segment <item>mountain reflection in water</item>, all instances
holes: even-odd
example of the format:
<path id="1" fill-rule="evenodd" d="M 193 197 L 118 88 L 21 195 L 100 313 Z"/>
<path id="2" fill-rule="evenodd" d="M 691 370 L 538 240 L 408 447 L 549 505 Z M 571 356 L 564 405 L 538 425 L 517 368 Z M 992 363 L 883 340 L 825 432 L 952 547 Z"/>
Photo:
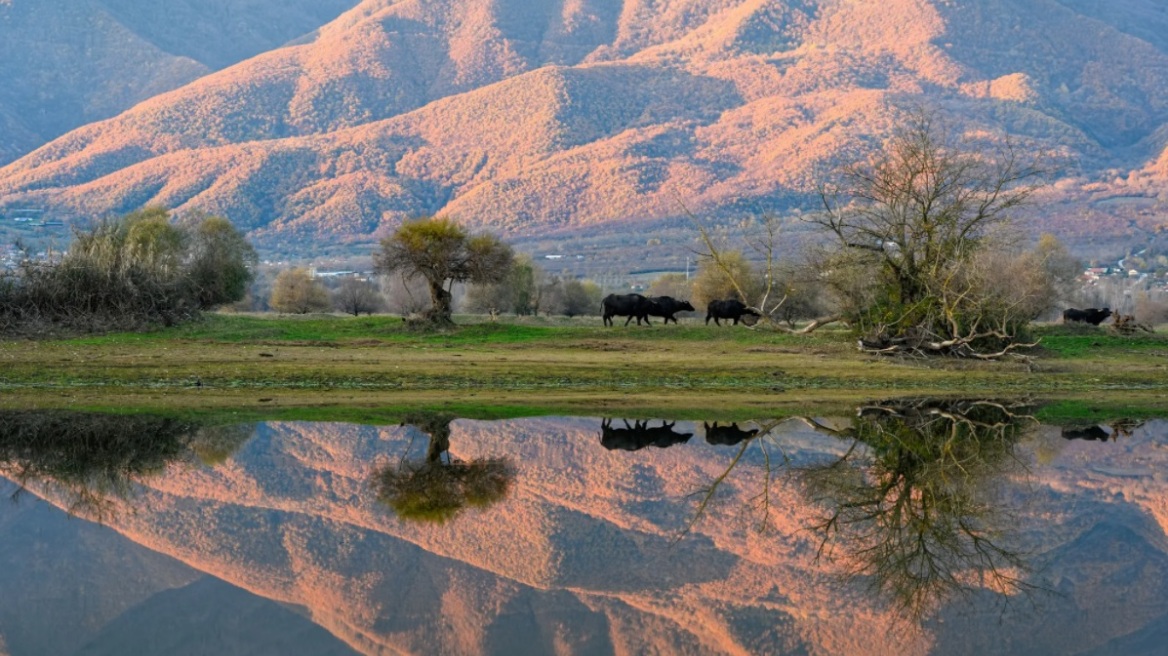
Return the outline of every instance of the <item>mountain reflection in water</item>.
<path id="1" fill-rule="evenodd" d="M 499 654 L 534 653 L 833 653 L 844 654 L 1003 653 L 1157 653 L 1168 625 L 1168 567 L 1162 518 L 1168 518 L 1168 451 L 1159 446 L 1168 424 L 1128 425 L 1111 441 L 1064 439 L 1061 428 L 1038 426 L 1019 405 L 916 401 L 907 405 L 873 404 L 850 418 L 798 418 L 734 424 L 562 418 L 474 421 L 433 414 L 412 416 L 404 427 L 276 421 L 239 429 L 212 449 L 196 437 L 207 430 L 158 424 L 162 445 L 156 456 L 101 455 L 99 461 L 139 463 L 121 470 L 109 503 L 128 510 L 103 516 L 125 543 L 144 546 L 268 600 L 296 610 L 358 653 Z M 59 507 L 73 508 L 72 484 L 103 479 L 8 446 L 3 473 Z M 379 481 L 478 461 L 507 467 L 483 493 L 444 473 L 440 490 L 398 479 L 386 494 Z M 30 613 L 53 613 L 52 605 L 0 603 L 0 641 L 9 634 L 5 622 L 28 622 Z M 109 580 L 87 580 L 83 590 L 55 595 L 60 603 L 117 589 L 122 581 L 111 572 Z M 1002 611 L 998 601 L 1030 584 L 1055 592 Z M 904 599 L 897 593 L 929 579 L 935 569 L 943 584 Z M 605 449 L 605 428 L 624 432 L 620 443 L 655 447 Z M 766 490 L 769 531 L 754 531 L 761 491 Z M 439 501 L 421 505 L 420 521 L 407 521 L 413 492 Z M 903 609 L 928 606 L 928 617 L 909 631 Z M 687 533 L 702 495 L 717 480 L 712 501 Z M 122 545 L 91 542 L 92 558 Z M 0 546 L 13 543 L 0 513 Z M 839 584 L 840 575 L 851 575 L 865 585 Z M 20 599 L 22 589 L 6 584 L 6 595 Z M 883 571 L 882 558 L 904 561 Z M 977 573 L 994 568 L 1007 579 Z M 953 599 L 955 581 L 967 599 Z"/>

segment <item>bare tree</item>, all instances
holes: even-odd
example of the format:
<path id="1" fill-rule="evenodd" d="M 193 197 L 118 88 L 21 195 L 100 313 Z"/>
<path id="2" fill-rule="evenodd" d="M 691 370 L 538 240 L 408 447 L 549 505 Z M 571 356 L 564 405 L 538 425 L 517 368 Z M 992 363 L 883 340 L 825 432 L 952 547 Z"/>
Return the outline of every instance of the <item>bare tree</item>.
<path id="1" fill-rule="evenodd" d="M 692 301 L 699 307 L 703 307 L 714 301 L 735 299 L 753 306 L 753 296 L 758 286 L 753 267 L 741 251 L 710 246 L 709 255 L 700 260 L 692 285 Z"/>
<path id="2" fill-rule="evenodd" d="M 426 283 L 433 303 L 425 316 L 430 323 L 441 325 L 452 324 L 452 288 L 455 283 L 487 283 L 500 281 L 510 268 L 513 257 L 511 248 L 492 235 L 470 235 L 450 218 L 424 218 L 404 223 L 394 234 L 381 241 L 382 250 L 373 256 L 378 272 L 387 274 L 399 272 L 407 278 L 422 278 Z"/>
<path id="3" fill-rule="evenodd" d="M 591 281 L 572 280 L 565 280 L 562 285 L 562 303 L 558 311 L 569 317 L 591 315 L 599 314 L 601 304 L 602 290 L 598 285 Z"/>
<path id="4" fill-rule="evenodd" d="M 520 316 L 533 314 L 538 304 L 538 281 L 543 278 L 542 269 L 535 265 L 530 255 L 522 254 L 515 257 L 507 273 L 501 281 L 495 283 L 477 284 L 470 285 L 467 291 L 467 309 L 472 312 L 486 313 L 493 310 L 497 312 L 510 312 Z"/>
<path id="5" fill-rule="evenodd" d="M 646 293 L 647 296 L 667 296 L 679 299 L 690 300 L 694 293 L 694 285 L 685 274 L 677 273 L 668 273 L 660 276 L 652 281 Z"/>
<path id="6" fill-rule="evenodd" d="M 789 263 L 781 261 L 778 255 L 782 230 L 782 218 L 771 215 L 744 224 L 744 241 L 754 254 L 752 258 L 740 251 L 728 248 L 694 216 L 690 215 L 699 232 L 699 238 L 704 248 L 699 254 L 701 261 L 693 286 L 695 302 L 702 306 L 712 301 L 733 298 L 742 302 L 759 315 L 761 322 L 755 325 L 791 332 L 807 333 L 840 319 L 839 315 L 826 316 L 816 319 L 800 330 L 793 329 L 793 317 L 804 318 L 804 313 L 819 305 L 804 297 L 814 289 L 810 284 L 798 289 L 795 285 L 794 267 Z M 788 306 L 792 296 L 804 295 L 797 308 Z M 755 263 L 761 264 L 761 270 L 757 272 Z M 786 322 L 789 326 L 784 328 L 779 322 Z"/>
<path id="7" fill-rule="evenodd" d="M 847 167 L 835 187 L 821 189 L 822 211 L 808 219 L 834 237 L 838 250 L 832 262 L 832 273 L 848 279 L 859 299 L 842 303 L 850 309 L 849 321 L 861 332 L 861 349 L 885 353 L 909 352 L 997 358 L 1019 346 L 1015 339 L 1024 322 L 1015 321 L 1017 314 L 994 312 L 976 278 L 965 274 L 967 266 L 990 241 L 995 231 L 1009 224 L 1011 211 L 1023 204 L 1034 189 L 1040 171 L 1008 141 L 991 149 L 953 136 L 943 128 L 932 114 L 922 111 L 911 116 L 906 126 L 895 133 L 882 151 L 871 160 Z"/>
<path id="8" fill-rule="evenodd" d="M 354 316 L 358 316 L 362 313 L 371 314 L 380 310 L 385 305 L 376 286 L 368 280 L 353 277 L 349 277 L 344 279 L 332 294 L 333 305 L 336 309 Z"/>
<path id="9" fill-rule="evenodd" d="M 430 298 L 428 289 L 424 282 L 418 279 L 410 279 L 400 273 L 392 275 L 384 275 L 380 277 L 380 284 L 387 311 L 399 314 L 405 317 L 412 315 L 422 315 L 430 306 Z"/>

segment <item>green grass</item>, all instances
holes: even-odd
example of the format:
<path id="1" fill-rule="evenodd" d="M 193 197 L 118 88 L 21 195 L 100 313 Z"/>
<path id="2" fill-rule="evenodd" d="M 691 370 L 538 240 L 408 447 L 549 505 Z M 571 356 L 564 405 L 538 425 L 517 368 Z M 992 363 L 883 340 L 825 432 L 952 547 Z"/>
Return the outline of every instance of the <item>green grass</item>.
<path id="1" fill-rule="evenodd" d="M 415 333 L 394 317 L 284 317 L 224 314 L 172 329 L 58 340 L 0 342 L 0 407 L 50 407 L 129 408 L 191 412 L 235 412 L 263 418 L 384 418 L 390 422 L 398 410 L 417 407 L 451 409 L 472 417 L 624 413 L 628 416 L 658 415 L 685 418 L 758 416 L 759 411 L 799 413 L 807 408 L 907 395 L 1026 396 L 1156 410 L 1168 405 L 1168 335 L 1116 336 L 1103 328 L 1048 326 L 1034 330 L 1043 342 L 1032 361 L 975 362 L 947 359 L 895 359 L 859 354 L 848 331 L 838 327 L 803 336 L 684 322 L 680 326 L 602 327 L 598 318 L 513 320 L 467 323 L 442 333 Z M 1070 416 L 1074 404 L 1066 401 L 1062 415 Z"/>
<path id="2" fill-rule="evenodd" d="M 1079 331 L 1070 331 L 1058 326 L 1041 329 L 1036 333 L 1042 338 L 1041 346 L 1044 351 L 1061 358 L 1084 358 L 1093 357 L 1101 353 L 1124 353 L 1144 356 L 1153 355 L 1168 357 L 1168 337 L 1161 333 L 1153 334 L 1140 332 L 1130 336 L 1115 335 L 1103 329 L 1095 329 L 1089 332 Z"/>
<path id="3" fill-rule="evenodd" d="M 80 346 L 121 345 L 180 340 L 205 341 L 220 343 L 275 343 L 337 345 L 371 341 L 433 345 L 511 344 L 553 342 L 566 346 L 574 340 L 617 337 L 638 342 L 712 341 L 738 343 L 780 343 L 803 344 L 825 342 L 820 336 L 798 337 L 732 327 L 721 328 L 693 323 L 665 327 L 656 322 L 652 327 L 618 326 L 605 328 L 596 317 L 548 322 L 527 318 L 494 323 L 481 321 L 481 317 L 456 317 L 464 322 L 451 330 L 436 332 L 420 332 L 412 330 L 397 317 L 380 316 L 359 318 L 330 315 L 289 316 L 213 314 L 199 321 L 168 329 L 81 337 L 60 341 Z"/>

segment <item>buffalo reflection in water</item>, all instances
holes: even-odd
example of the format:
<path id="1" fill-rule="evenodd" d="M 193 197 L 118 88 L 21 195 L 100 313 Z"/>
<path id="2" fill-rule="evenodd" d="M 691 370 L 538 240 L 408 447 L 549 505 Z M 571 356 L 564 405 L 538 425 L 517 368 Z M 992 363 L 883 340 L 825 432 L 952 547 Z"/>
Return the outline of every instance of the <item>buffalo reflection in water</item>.
<path id="1" fill-rule="evenodd" d="M 717 420 L 711 425 L 707 422 L 703 423 L 707 443 L 714 445 L 720 445 L 733 446 L 752 439 L 759 435 L 760 429 L 743 429 L 738 427 L 737 421 L 727 426 L 719 426 Z"/>
<path id="2" fill-rule="evenodd" d="M 1022 579 L 1030 571 L 1022 555 L 1008 547 L 1002 535 L 1003 513 L 992 497 L 996 482 L 1004 472 L 1021 465 L 1014 455 L 1015 444 L 1036 424 L 1025 405 L 986 401 L 904 400 L 861 407 L 850 426 L 838 430 L 811 419 L 803 419 L 815 429 L 852 441 L 845 454 L 827 464 L 797 470 L 811 500 L 827 511 L 812 527 L 822 538 L 817 558 L 839 552 L 848 575 L 863 578 L 872 590 L 889 596 L 903 613 L 917 620 L 949 597 L 982 586 L 1008 595 L 1034 589 Z"/>
<path id="3" fill-rule="evenodd" d="M 444 523 L 454 518 L 467 507 L 484 508 L 494 504 L 508 496 L 515 474 L 513 468 L 505 458 L 488 458 L 462 461 L 449 456 L 451 423 L 457 417 L 446 413 L 420 413 L 406 416 L 401 424 L 415 426 L 429 437 L 425 460 L 418 461 L 403 460 L 397 464 L 384 467 L 374 472 L 374 482 L 379 500 L 390 508 L 403 520 Z"/>
<path id="4" fill-rule="evenodd" d="M 627 420 L 623 420 L 624 428 L 612 426 L 612 418 L 604 418 L 601 424 L 601 444 L 608 450 L 618 449 L 628 451 L 636 451 L 649 446 L 660 448 L 666 448 L 686 442 L 692 437 L 692 433 L 681 433 L 674 430 L 675 423 L 662 421 L 662 425 L 658 427 L 649 427 L 649 422 L 634 420 L 634 424 L 630 425 Z"/>
<path id="5" fill-rule="evenodd" d="M 135 484 L 165 471 L 171 463 L 198 461 L 211 466 L 227 459 L 253 432 L 250 426 L 209 427 L 193 422 L 163 417 L 140 415 L 122 415 L 61 411 L 0 411 L 0 474 L 17 483 L 17 496 L 32 482 L 51 484 L 64 493 L 66 511 L 102 521 L 114 510 L 115 500 L 132 498 Z"/>
<path id="6" fill-rule="evenodd" d="M 1112 422 L 1107 428 L 1101 425 L 1079 426 L 1066 426 L 1061 429 L 1061 436 L 1068 440 L 1105 441 L 1116 441 L 1120 438 L 1130 438 L 1133 431 L 1143 425 L 1142 421 L 1131 419 L 1120 419 Z"/>

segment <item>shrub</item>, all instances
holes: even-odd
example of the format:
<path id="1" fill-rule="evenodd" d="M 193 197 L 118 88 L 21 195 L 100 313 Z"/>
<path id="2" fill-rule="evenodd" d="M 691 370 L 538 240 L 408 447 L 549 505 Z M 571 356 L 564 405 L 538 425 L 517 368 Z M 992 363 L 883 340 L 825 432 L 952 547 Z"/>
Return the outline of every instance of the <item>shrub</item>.
<path id="1" fill-rule="evenodd" d="M 58 258 L 39 262 L 27 257 L 15 270 L 0 274 L 0 334 L 34 334 L 134 329 L 156 324 L 171 325 L 197 317 L 204 310 L 241 299 L 245 295 L 256 259 L 254 250 L 225 218 L 199 214 L 180 224 L 171 223 L 169 212 L 162 208 L 147 208 L 118 219 L 100 222 L 89 231 L 77 230 L 70 248 Z"/>

